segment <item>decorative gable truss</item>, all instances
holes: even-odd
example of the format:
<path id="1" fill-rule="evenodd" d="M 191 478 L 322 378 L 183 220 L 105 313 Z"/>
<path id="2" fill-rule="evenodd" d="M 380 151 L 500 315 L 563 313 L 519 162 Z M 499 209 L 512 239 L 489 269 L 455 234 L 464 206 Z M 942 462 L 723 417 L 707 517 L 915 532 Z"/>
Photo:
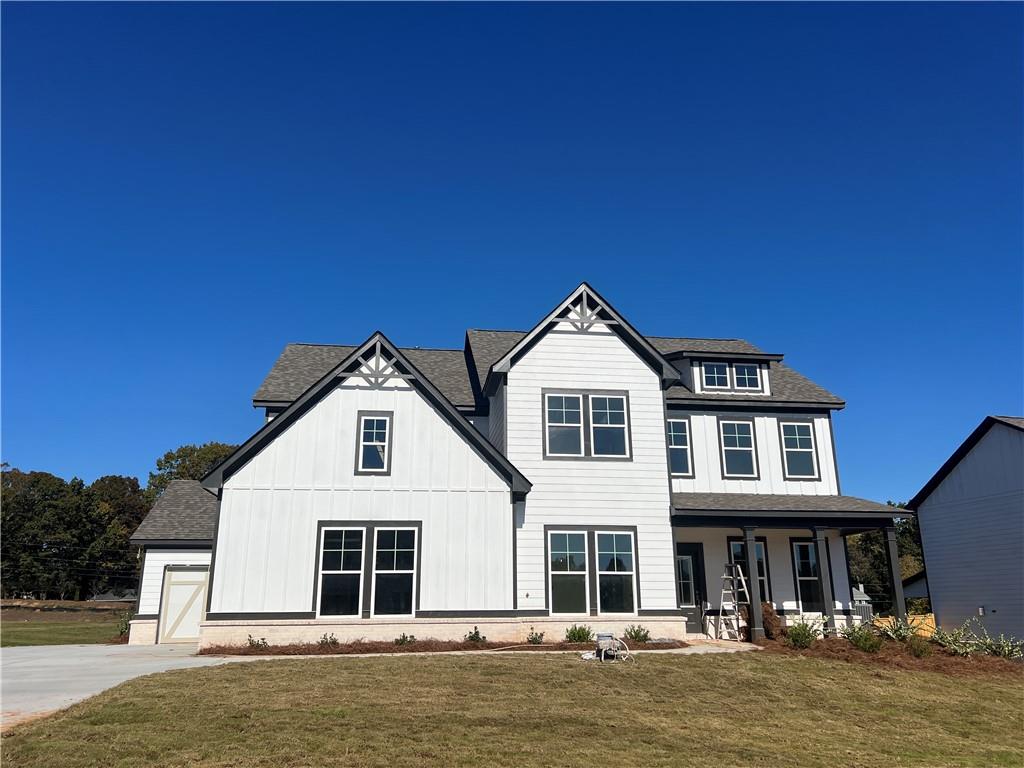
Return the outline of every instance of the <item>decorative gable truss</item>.
<path id="1" fill-rule="evenodd" d="M 532 485 L 455 407 L 381 332 L 375 332 L 370 338 L 301 395 L 276 417 L 265 425 L 202 479 L 202 486 L 215 491 L 222 487 L 226 479 L 243 466 L 286 429 L 337 387 L 364 387 L 372 389 L 397 388 L 411 388 L 417 390 L 470 446 L 508 483 L 514 501 L 522 500 Z"/>
<path id="2" fill-rule="evenodd" d="M 602 297 L 590 286 L 584 282 L 567 297 L 543 320 L 528 333 L 510 350 L 491 366 L 483 386 L 484 394 L 493 394 L 500 380 L 521 357 L 544 335 L 554 329 L 576 333 L 611 332 L 617 335 L 658 374 L 665 388 L 681 380 L 679 371 L 634 328 Z"/>

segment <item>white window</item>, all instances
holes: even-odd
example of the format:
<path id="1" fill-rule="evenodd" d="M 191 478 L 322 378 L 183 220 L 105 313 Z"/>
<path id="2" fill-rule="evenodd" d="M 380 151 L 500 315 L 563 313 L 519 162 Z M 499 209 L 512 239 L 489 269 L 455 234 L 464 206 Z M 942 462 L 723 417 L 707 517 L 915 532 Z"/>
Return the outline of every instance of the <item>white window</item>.
<path id="1" fill-rule="evenodd" d="M 549 579 L 550 613 L 556 615 L 586 615 L 589 611 L 587 548 L 587 537 L 585 532 L 567 531 L 569 532 L 549 532 Z"/>
<path id="2" fill-rule="evenodd" d="M 635 614 L 635 567 L 633 534 L 629 532 L 597 532 L 598 610 L 600 614 L 622 613 L 627 614 Z"/>
<path id="3" fill-rule="evenodd" d="M 821 586 L 817 549 L 814 541 L 792 542 L 794 571 L 798 586 L 798 595 L 801 613 L 824 613 L 824 603 Z"/>
<path id="4" fill-rule="evenodd" d="M 546 410 L 547 456 L 583 456 L 582 395 L 554 394 L 547 394 L 545 404 Z"/>
<path id="5" fill-rule="evenodd" d="M 357 459 L 357 473 L 388 474 L 390 470 L 390 434 L 391 414 L 373 414 L 359 415 L 360 429 Z"/>
<path id="6" fill-rule="evenodd" d="M 591 395 L 589 399 L 590 404 L 592 452 L 594 456 L 628 456 L 628 448 L 625 397 L 619 396 Z"/>
<path id="7" fill-rule="evenodd" d="M 320 553 L 319 600 L 319 616 L 361 615 L 364 528 L 324 528 L 321 534 Z"/>
<path id="8" fill-rule="evenodd" d="M 758 471 L 753 432 L 753 421 L 719 421 L 723 467 L 723 475 L 728 478 L 757 478 Z"/>
<path id="9" fill-rule="evenodd" d="M 668 420 L 668 443 L 670 470 L 673 476 L 692 476 L 690 451 L 689 428 L 688 421 L 684 419 L 674 420 Z"/>
<path id="10" fill-rule="evenodd" d="M 680 607 L 694 607 L 696 603 L 696 587 L 693 559 L 691 555 L 676 555 L 676 567 L 678 594 L 679 603 Z"/>
<path id="11" fill-rule="evenodd" d="M 703 369 L 703 384 L 705 389 L 729 389 L 728 363 L 711 363 L 705 362 L 702 367 Z"/>
<path id="12" fill-rule="evenodd" d="M 771 602 L 771 596 L 768 575 L 767 557 L 764 539 L 758 538 L 755 545 L 755 555 L 757 566 L 760 594 L 762 602 Z M 728 540 L 729 546 L 730 562 L 739 564 L 742 568 L 746 581 L 750 578 L 746 556 L 746 545 L 744 540 L 731 538 Z M 739 599 L 741 603 L 749 604 L 749 597 L 741 585 L 739 589 Z"/>
<path id="13" fill-rule="evenodd" d="M 734 380 L 736 389 L 753 390 L 760 390 L 759 366 L 755 364 L 735 364 L 733 367 Z"/>
<path id="14" fill-rule="evenodd" d="M 373 615 L 413 615 L 415 602 L 416 547 L 417 530 L 413 528 L 380 528 L 375 530 L 373 602 Z"/>
<path id="15" fill-rule="evenodd" d="M 789 478 L 817 478 L 818 474 L 814 435 L 812 424 L 805 422 L 795 422 L 793 423 L 781 423 L 785 476 Z"/>

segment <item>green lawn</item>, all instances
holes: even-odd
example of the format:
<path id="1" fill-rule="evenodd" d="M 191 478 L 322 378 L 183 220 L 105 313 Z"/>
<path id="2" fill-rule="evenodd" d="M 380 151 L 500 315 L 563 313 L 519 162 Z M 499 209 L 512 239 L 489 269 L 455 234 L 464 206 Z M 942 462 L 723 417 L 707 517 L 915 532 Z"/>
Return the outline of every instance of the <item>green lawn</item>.
<path id="1" fill-rule="evenodd" d="M 741 765 L 790 766 L 1023 765 L 1024 678 L 956 677 L 761 653 L 712 656 L 643 655 L 635 666 L 582 662 L 574 655 L 349 658 L 253 662 L 174 672 L 137 679 L 47 719 L 16 727 L 3 740 L 5 766 L 413 766 L 698 766 Z"/>
<path id="2" fill-rule="evenodd" d="M 109 641 L 118 634 L 118 620 L 105 617 L 95 620 L 55 621 L 21 621 L 4 619 L 0 625 L 0 647 L 71 644 L 83 644 L 104 643 Z"/>

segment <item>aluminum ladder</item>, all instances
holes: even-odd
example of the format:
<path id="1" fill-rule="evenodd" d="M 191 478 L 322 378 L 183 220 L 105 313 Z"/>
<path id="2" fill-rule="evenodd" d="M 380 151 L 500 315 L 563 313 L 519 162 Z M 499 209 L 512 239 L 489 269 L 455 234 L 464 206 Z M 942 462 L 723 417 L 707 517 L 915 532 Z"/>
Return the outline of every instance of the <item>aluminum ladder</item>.
<path id="1" fill-rule="evenodd" d="M 732 640 L 738 642 L 742 641 L 742 635 L 740 629 L 739 594 L 749 595 L 742 567 L 739 563 L 727 563 L 722 578 L 722 589 L 718 615 L 716 621 L 716 638 L 720 640 Z"/>

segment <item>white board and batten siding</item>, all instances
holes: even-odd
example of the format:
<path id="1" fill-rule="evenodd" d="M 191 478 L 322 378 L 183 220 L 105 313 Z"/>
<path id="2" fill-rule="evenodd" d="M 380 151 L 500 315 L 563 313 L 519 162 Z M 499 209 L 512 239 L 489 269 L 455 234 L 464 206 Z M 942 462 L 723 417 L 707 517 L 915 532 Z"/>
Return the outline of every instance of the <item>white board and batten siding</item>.
<path id="1" fill-rule="evenodd" d="M 348 379 L 288 427 L 224 484 L 211 601 L 211 613 L 270 613 L 309 612 L 313 606 L 314 575 L 318 559 L 318 522 L 372 521 L 379 527 L 392 522 L 421 521 L 418 599 L 420 610 L 509 610 L 512 606 L 512 509 L 509 486 L 419 393 L 400 380 L 382 389 L 370 389 L 358 379 Z M 389 476 L 355 475 L 358 411 L 392 411 L 391 471 Z"/>
<path id="2" fill-rule="evenodd" d="M 144 565 L 139 589 L 138 614 L 151 616 L 159 614 L 165 567 L 171 565 L 194 566 L 209 565 L 212 552 L 208 549 L 146 549 L 144 557 Z"/>
<path id="3" fill-rule="evenodd" d="M 1024 478 L 1024 432 L 996 422 L 920 505 L 918 511 L 932 609 L 940 626 L 953 627 L 985 610 L 983 621 L 990 634 L 1005 634 L 1024 637 Z"/>
<path id="4" fill-rule="evenodd" d="M 787 421 L 786 417 L 775 414 L 678 412 L 671 411 L 668 418 L 688 418 L 690 425 L 694 478 L 672 478 L 673 492 L 706 492 L 817 495 L 837 495 L 839 491 L 831 432 L 831 423 L 828 415 L 800 416 L 791 420 L 797 422 L 812 421 L 819 480 L 789 480 L 785 479 L 780 434 L 780 422 Z M 719 421 L 733 420 L 745 421 L 753 419 L 759 477 L 747 479 L 723 479 L 719 426 Z"/>
<path id="5" fill-rule="evenodd" d="M 491 400 L 491 407 L 505 412 L 503 436 L 492 409 L 491 422 L 492 440 L 504 439 L 508 458 L 532 482 L 532 489 L 517 515 L 517 607 L 521 610 L 545 609 L 546 577 L 544 526 L 636 526 L 641 609 L 676 609 L 663 393 L 659 376 L 616 335 L 598 325 L 586 333 L 566 332 L 557 327 L 541 337 L 509 370 L 503 392 Z M 542 390 L 559 390 L 628 391 L 632 461 L 544 459 Z"/>

